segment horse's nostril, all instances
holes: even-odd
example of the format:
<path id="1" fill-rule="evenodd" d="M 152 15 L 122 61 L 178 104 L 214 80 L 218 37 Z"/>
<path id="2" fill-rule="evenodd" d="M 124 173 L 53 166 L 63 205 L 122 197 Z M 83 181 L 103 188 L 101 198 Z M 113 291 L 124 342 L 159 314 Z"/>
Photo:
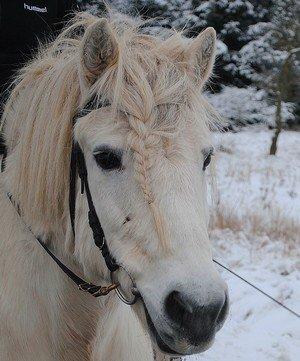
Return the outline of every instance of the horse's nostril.
<path id="1" fill-rule="evenodd" d="M 191 314 L 193 313 L 193 309 L 192 305 L 185 301 L 181 294 L 177 291 L 172 291 L 167 297 L 165 301 L 165 305 L 166 311 L 169 317 L 175 322 L 183 323 L 183 319 L 186 315 L 187 314 Z"/>
<path id="2" fill-rule="evenodd" d="M 211 338 L 218 329 L 220 324 L 224 321 L 227 313 L 228 305 L 227 295 L 224 292 L 224 295 L 220 296 L 212 302 L 206 305 L 200 304 L 197 300 L 197 298 L 193 299 L 177 291 L 173 291 L 165 298 L 165 309 L 168 316 L 181 331 L 189 338 L 192 343 L 196 345 Z"/>

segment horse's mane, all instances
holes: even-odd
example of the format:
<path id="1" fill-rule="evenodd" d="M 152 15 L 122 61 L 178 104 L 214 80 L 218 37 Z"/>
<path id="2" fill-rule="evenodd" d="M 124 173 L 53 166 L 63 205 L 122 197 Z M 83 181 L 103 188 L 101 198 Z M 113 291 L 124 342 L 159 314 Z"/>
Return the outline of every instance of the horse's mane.
<path id="1" fill-rule="evenodd" d="M 63 223 L 67 215 L 66 206 L 69 183 L 69 166 L 72 136 L 72 119 L 77 110 L 92 94 L 96 94 L 96 103 L 108 98 L 115 112 L 121 111 L 129 116 L 129 124 L 138 133 L 145 131 L 145 125 L 154 132 L 170 136 L 179 130 L 183 122 L 200 121 L 197 119 L 186 119 L 187 107 L 194 107 L 193 112 L 200 120 L 203 138 L 207 136 L 210 119 L 211 109 L 207 102 L 199 95 L 200 91 L 196 89 L 189 76 L 183 54 L 188 41 L 181 33 L 161 31 L 158 35 L 152 36 L 145 33 L 145 24 L 138 19 L 129 18 L 115 13 L 106 15 L 109 23 L 118 41 L 119 49 L 118 63 L 111 66 L 91 87 L 87 84 L 79 57 L 82 37 L 86 28 L 96 22 L 99 18 L 87 13 L 78 13 L 57 38 L 48 44 L 42 46 L 34 59 L 20 70 L 5 108 L 3 119 L 7 145 L 9 153 L 6 175 L 7 187 L 13 194 L 26 218 L 45 231 L 51 230 L 51 225 L 59 222 Z"/>

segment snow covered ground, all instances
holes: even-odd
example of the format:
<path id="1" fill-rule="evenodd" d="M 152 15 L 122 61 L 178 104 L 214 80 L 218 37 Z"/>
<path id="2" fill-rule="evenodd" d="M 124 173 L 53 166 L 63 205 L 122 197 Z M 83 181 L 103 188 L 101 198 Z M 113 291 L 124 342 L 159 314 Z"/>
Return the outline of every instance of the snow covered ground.
<path id="1" fill-rule="evenodd" d="M 280 135 L 277 156 L 269 156 L 268 152 L 273 132 L 263 128 L 255 127 L 238 133 L 227 133 L 216 136 L 216 144 L 222 145 L 216 161 L 216 176 L 218 185 L 217 206 L 219 211 L 215 212 L 211 237 L 214 248 L 215 258 L 264 290 L 281 302 L 300 313 L 300 245 L 300 132 L 284 132 Z M 221 270 L 223 277 L 228 283 L 231 302 L 230 315 L 222 330 L 217 334 L 216 341 L 212 348 L 202 355 L 186 358 L 185 361 L 266 361 L 293 361 L 300 360 L 300 320 L 224 270 Z"/>

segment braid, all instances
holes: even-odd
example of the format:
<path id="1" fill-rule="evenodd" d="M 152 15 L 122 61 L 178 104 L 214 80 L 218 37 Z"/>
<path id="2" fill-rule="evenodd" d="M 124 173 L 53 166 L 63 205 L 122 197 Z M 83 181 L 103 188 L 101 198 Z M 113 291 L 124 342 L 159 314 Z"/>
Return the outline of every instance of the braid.
<path id="1" fill-rule="evenodd" d="M 128 139 L 133 150 L 135 176 L 141 187 L 146 200 L 148 204 L 153 203 L 154 199 L 152 192 L 150 188 L 149 175 L 149 170 L 151 166 L 150 158 L 146 148 L 144 138 L 145 140 L 145 135 L 139 135 L 134 128 L 129 134 Z"/>
<path id="2" fill-rule="evenodd" d="M 151 157 L 151 153 L 162 143 L 161 138 L 157 135 L 151 134 L 145 124 L 135 117 L 130 117 L 129 122 L 132 129 L 129 133 L 128 138 L 128 142 L 133 150 L 135 177 L 140 185 L 145 198 L 150 207 L 151 213 L 153 214 L 154 222 L 156 226 L 158 236 L 164 249 L 167 249 L 168 243 L 168 238 L 166 234 L 167 229 L 162 215 L 158 206 L 151 188 L 151 181 L 148 173 L 153 165 L 153 157 Z"/>

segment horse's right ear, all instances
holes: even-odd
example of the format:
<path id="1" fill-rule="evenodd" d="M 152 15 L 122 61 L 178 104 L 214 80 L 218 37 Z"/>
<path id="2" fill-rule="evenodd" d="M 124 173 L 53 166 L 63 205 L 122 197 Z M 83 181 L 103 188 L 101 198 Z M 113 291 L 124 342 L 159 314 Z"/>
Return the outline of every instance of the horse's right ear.
<path id="1" fill-rule="evenodd" d="M 83 37 L 82 43 L 81 54 L 81 60 L 87 79 L 93 82 L 105 69 L 113 64 L 117 61 L 118 55 L 118 46 L 117 41 L 106 19 L 100 19 L 96 22 L 88 27 Z"/>

